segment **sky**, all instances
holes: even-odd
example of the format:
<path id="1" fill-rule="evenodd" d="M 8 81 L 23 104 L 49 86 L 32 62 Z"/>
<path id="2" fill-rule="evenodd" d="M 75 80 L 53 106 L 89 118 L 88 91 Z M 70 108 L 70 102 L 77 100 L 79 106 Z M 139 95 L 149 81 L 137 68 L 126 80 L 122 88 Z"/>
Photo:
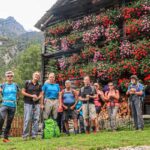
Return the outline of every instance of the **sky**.
<path id="1" fill-rule="evenodd" d="M 19 23 L 23 25 L 25 29 L 29 31 L 32 30 L 36 30 L 38 31 L 34 26 L 37 22 L 46 12 L 46 11 L 50 9 L 57 0 L 0 0 L 0 18 L 4 18 L 4 19 L 10 16 L 13 16 Z"/>

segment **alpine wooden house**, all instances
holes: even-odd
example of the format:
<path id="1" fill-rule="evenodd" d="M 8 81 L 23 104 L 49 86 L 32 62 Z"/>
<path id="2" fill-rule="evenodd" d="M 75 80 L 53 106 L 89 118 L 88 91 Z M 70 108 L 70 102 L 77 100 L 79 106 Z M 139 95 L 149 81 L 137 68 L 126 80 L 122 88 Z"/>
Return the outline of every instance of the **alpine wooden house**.
<path id="1" fill-rule="evenodd" d="M 150 10 L 150 0 L 58 0 L 53 7 L 49 9 L 43 17 L 34 25 L 39 29 L 44 32 L 45 40 L 42 56 L 42 70 L 43 76 L 42 78 L 43 82 L 46 80 L 48 72 L 56 72 L 57 80 L 62 86 L 66 79 L 74 80 L 75 86 L 80 86 L 82 77 L 87 74 L 90 75 L 93 80 L 105 84 L 111 80 L 115 81 L 123 94 L 126 92 L 129 81 L 129 77 L 135 73 L 143 83 L 150 84 Z M 144 107 L 147 107 L 149 112 L 149 99 Z"/>

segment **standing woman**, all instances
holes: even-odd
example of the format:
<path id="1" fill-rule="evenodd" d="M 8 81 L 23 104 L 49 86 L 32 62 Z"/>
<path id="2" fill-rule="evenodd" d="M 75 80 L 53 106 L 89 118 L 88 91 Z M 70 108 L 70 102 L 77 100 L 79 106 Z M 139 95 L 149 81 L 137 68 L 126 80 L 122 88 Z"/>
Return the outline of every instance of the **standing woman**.
<path id="1" fill-rule="evenodd" d="M 5 73 L 6 79 L 7 82 L 2 84 L 0 88 L 0 91 L 2 95 L 2 101 L 3 99 L 2 106 L 0 109 L 0 133 L 2 133 L 2 129 L 4 122 L 6 118 L 7 115 L 6 126 L 6 127 L 4 131 L 4 137 L 3 142 L 10 142 L 9 138 L 8 140 L 9 130 L 10 132 L 12 122 L 15 114 L 16 108 L 17 99 L 17 95 L 19 91 L 19 89 L 16 83 L 13 83 L 13 80 L 14 74 L 12 71 L 8 71 Z"/>
<path id="2" fill-rule="evenodd" d="M 94 83 L 94 86 L 96 90 L 97 94 L 97 96 L 94 100 L 94 102 L 96 110 L 97 118 L 96 117 L 97 130 L 101 129 L 100 128 L 98 121 L 99 113 L 100 115 L 102 105 L 101 101 L 105 99 L 104 94 L 102 90 L 100 90 L 100 85 L 98 83 Z"/>
<path id="3" fill-rule="evenodd" d="M 105 99 L 107 104 L 107 108 L 109 117 L 110 125 L 112 131 L 116 131 L 116 117 L 119 107 L 119 100 L 120 94 L 119 96 L 119 91 L 115 89 L 114 84 L 111 82 L 108 83 L 109 91 L 106 91 L 105 94 Z"/>

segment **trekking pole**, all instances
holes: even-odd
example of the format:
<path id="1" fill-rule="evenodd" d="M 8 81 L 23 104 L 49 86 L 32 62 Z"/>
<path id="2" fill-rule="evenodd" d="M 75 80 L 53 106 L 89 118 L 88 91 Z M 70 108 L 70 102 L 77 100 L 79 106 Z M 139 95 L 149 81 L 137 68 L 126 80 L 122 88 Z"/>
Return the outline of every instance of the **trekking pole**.
<path id="1" fill-rule="evenodd" d="M 89 112 L 90 114 L 89 109 L 89 99 L 87 102 L 87 110 L 88 122 L 88 127 L 90 131 L 90 121 Z"/>
<path id="2" fill-rule="evenodd" d="M 112 131 L 112 117 L 114 104 L 114 101 L 111 97 L 110 100 L 110 127 Z M 113 121 L 114 121 L 114 120 L 113 119 Z"/>
<path id="3" fill-rule="evenodd" d="M 128 127 L 129 125 L 129 130 L 131 130 L 131 119 L 130 106 L 130 99 L 128 97 L 128 110 L 129 120 L 129 124 Z"/>
<path id="4" fill-rule="evenodd" d="M 41 139 L 44 139 L 44 122 L 43 111 L 44 111 L 42 107 L 41 112 L 41 125 L 42 123 L 41 132 Z"/>

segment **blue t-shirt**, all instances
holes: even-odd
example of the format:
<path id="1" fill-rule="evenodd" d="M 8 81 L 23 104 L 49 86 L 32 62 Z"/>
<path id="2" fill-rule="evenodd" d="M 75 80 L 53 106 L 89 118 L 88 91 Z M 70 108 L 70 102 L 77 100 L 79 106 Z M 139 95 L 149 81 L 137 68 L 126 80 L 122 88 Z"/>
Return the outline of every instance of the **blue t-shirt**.
<path id="1" fill-rule="evenodd" d="M 76 111 L 77 110 L 81 108 L 83 104 L 82 101 L 78 101 L 75 107 Z M 79 113 L 79 115 L 83 116 L 81 115 L 83 115 L 82 108 Z"/>
<path id="2" fill-rule="evenodd" d="M 18 86 L 14 83 L 10 84 L 6 83 L 1 85 L 2 91 L 2 100 L 3 100 L 2 104 L 3 106 L 16 107 L 17 94 L 19 90 Z"/>
<path id="3" fill-rule="evenodd" d="M 128 90 L 129 92 L 131 88 L 132 90 L 132 88 L 136 90 L 136 92 L 139 92 L 144 90 L 144 86 L 140 83 L 134 84 L 131 83 L 128 88 Z"/>
<path id="4" fill-rule="evenodd" d="M 58 84 L 55 84 L 45 83 L 42 88 L 42 90 L 44 93 L 46 99 L 58 99 L 58 95 L 60 91 L 60 88 Z"/>

